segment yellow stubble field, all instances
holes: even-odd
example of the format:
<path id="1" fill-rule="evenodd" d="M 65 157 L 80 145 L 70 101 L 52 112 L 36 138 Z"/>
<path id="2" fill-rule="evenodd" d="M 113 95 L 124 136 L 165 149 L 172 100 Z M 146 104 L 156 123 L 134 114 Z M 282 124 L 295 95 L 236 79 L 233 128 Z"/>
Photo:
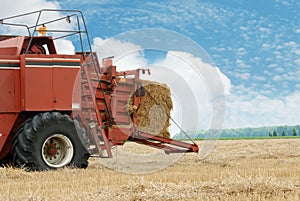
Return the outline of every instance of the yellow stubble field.
<path id="1" fill-rule="evenodd" d="M 162 170 L 144 174 L 132 174 L 124 173 L 110 169 L 101 165 L 98 159 L 90 159 L 90 166 L 86 169 L 61 169 L 56 171 L 36 172 L 27 172 L 21 169 L 8 168 L 0 168 L 0 200 L 26 200 L 30 201 L 47 200 L 107 200 L 111 201 L 124 200 L 205 200 L 234 200 L 238 201 L 263 200 L 300 200 L 300 139 L 266 139 L 262 140 L 219 140 L 211 153 L 204 159 L 200 160 L 198 154 L 184 154 L 177 162 Z M 122 148 L 130 150 L 136 150 L 147 153 L 148 149 L 143 146 L 128 143 Z M 199 147 L 204 141 L 199 141 Z M 152 166 L 150 161 L 147 165 Z"/>

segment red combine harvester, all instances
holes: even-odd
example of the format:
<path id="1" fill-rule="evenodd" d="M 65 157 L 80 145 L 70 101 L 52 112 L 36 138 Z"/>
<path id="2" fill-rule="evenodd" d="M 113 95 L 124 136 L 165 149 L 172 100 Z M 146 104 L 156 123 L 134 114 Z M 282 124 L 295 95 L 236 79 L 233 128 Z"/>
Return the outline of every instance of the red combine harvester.
<path id="1" fill-rule="evenodd" d="M 133 101 L 133 107 L 138 108 L 142 98 L 146 92 L 139 79 L 140 72 L 151 72 L 146 69 L 141 69 L 126 71 L 117 71 L 110 58 L 104 59 L 100 67 L 96 54 L 92 52 L 88 34 L 82 12 L 74 10 L 42 10 L 1 19 L 0 24 L 21 28 L 28 32 L 27 36 L 5 35 L 0 35 L 0 84 L 1 88 L 0 99 L 0 161 L 10 161 L 17 166 L 25 167 L 31 170 L 41 170 L 54 169 L 62 167 L 73 167 L 86 168 L 88 164 L 88 158 L 92 155 L 103 157 L 112 157 L 111 146 L 123 145 L 127 140 L 161 149 L 167 153 L 198 152 L 198 146 L 194 143 L 187 143 L 166 138 L 139 131 L 137 125 L 138 113 L 129 114 L 126 108 L 130 97 Z M 54 41 L 65 37 L 77 37 L 81 51 L 71 55 L 57 54 Z M 71 19 L 75 20 L 76 28 L 65 30 L 58 29 L 46 30 L 52 24 L 66 22 L 71 24 Z M 15 23 L 18 18 L 27 18 L 34 15 L 38 18 L 33 26 L 23 23 Z M 65 16 L 52 20 L 42 21 L 43 15 L 56 12 L 66 14 Z M 83 48 L 88 45 L 88 52 Z M 47 36 L 50 32 L 53 36 Z"/>

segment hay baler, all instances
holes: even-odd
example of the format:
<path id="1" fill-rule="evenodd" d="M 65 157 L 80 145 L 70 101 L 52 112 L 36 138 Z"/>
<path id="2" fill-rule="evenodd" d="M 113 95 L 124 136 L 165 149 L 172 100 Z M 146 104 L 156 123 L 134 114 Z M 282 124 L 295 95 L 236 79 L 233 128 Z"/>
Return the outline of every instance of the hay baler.
<path id="1" fill-rule="evenodd" d="M 121 145 L 127 141 L 131 141 L 161 149 L 167 153 L 190 152 L 198 152 L 198 146 L 194 143 L 182 142 L 140 131 L 137 125 L 138 118 L 137 111 L 144 96 L 147 92 L 142 85 L 140 79 L 140 73 L 151 72 L 147 69 L 139 69 L 127 71 L 118 71 L 111 58 L 104 58 L 101 65 L 98 60 L 97 55 L 91 51 L 90 41 L 83 16 L 80 11 L 68 10 L 42 10 L 1 19 L 0 24 L 24 28 L 29 34 L 25 36 L 11 35 L 0 35 L 0 83 L 1 87 L 0 100 L 0 161 L 11 161 L 18 166 L 24 166 L 32 170 L 41 170 L 54 169 L 66 166 L 84 168 L 88 166 L 88 158 L 92 155 L 103 157 L 112 157 L 111 147 Z M 80 51 L 71 55 L 63 54 L 58 54 L 55 45 L 55 40 L 67 37 L 78 36 Z M 53 23 L 64 21 L 70 24 L 71 20 L 75 20 L 76 28 L 65 30 L 58 29 L 46 30 Z M 38 15 L 35 24 L 31 26 L 25 23 L 15 23 L 16 19 L 28 17 L 33 15 Z M 67 14 L 58 18 L 45 21 L 41 20 L 44 13 L 55 13 Z M 128 113 L 128 105 L 129 99 L 135 111 Z M 89 50 L 84 49 L 84 37 Z M 53 36 L 47 36 L 50 32 Z"/>

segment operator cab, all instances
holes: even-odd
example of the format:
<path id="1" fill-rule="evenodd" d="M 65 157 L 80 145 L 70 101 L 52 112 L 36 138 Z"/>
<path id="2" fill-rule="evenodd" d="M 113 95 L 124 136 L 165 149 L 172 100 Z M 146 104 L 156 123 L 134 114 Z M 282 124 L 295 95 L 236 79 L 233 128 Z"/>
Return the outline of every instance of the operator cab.
<path id="1" fill-rule="evenodd" d="M 42 36 L 37 36 L 39 37 L 34 37 L 30 38 L 30 37 L 25 38 L 22 48 L 21 54 L 26 54 L 26 50 L 27 52 L 27 54 L 57 54 L 52 37 Z M 28 46 L 29 46 L 31 47 L 28 48 Z M 27 47 L 28 49 L 27 51 Z"/>
<path id="2" fill-rule="evenodd" d="M 52 37 L 48 36 L 36 36 L 32 37 L 26 36 L 0 36 L 0 56 L 18 56 L 24 54 L 57 54 Z"/>

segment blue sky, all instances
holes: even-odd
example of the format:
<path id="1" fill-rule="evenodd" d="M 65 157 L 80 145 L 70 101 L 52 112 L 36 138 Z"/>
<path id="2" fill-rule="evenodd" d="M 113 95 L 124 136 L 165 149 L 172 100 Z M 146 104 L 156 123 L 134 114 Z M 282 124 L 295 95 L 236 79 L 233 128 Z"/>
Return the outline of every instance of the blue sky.
<path id="1" fill-rule="evenodd" d="M 242 123 L 229 123 L 233 126 L 247 126 L 247 119 L 250 126 L 271 125 L 280 123 L 285 124 L 296 124 L 300 117 L 285 117 L 286 113 L 293 112 L 289 107 L 287 97 L 298 94 L 300 89 L 300 2 L 296 0 L 265 0 L 261 1 L 237 0 L 173 1 L 166 1 L 116 1 L 112 4 L 108 1 L 101 3 L 90 3 L 90 1 L 75 1 L 74 8 L 83 8 L 90 29 L 92 26 L 92 37 L 99 36 L 103 38 L 114 36 L 123 32 L 143 28 L 163 28 L 175 31 L 192 39 L 202 46 L 222 72 L 230 79 L 232 86 L 231 93 L 233 97 L 228 97 L 227 105 L 233 102 L 232 106 L 235 111 L 228 111 L 228 115 L 236 115 L 239 106 L 233 106 L 238 101 L 246 103 L 239 107 L 249 107 L 249 110 L 242 108 L 240 117 L 246 119 L 243 123 L 239 119 L 231 120 Z M 265 106 L 259 105 L 262 111 L 252 110 L 254 105 L 264 101 L 269 108 L 269 104 L 275 106 L 263 112 Z M 62 0 L 62 7 L 66 8 L 71 3 Z M 271 117 L 281 115 L 283 119 Z M 272 112 L 272 110 L 283 110 L 279 112 Z M 265 119 L 259 119 L 262 115 Z M 251 102 L 253 106 L 248 106 Z"/>
<path id="2" fill-rule="evenodd" d="M 286 95 L 286 93 L 296 89 L 294 79 L 290 77 L 289 79 L 285 80 L 289 85 L 288 90 L 283 90 L 286 85 L 281 82 L 273 82 L 274 77 L 280 81 L 284 81 L 276 76 L 281 71 L 291 72 L 299 70 L 299 36 L 300 32 L 299 17 L 300 2 L 295 0 L 285 1 L 274 0 L 254 1 L 230 1 L 220 0 L 218 1 L 162 1 L 159 3 L 148 1 L 114 1 L 114 3 L 90 3 L 90 1 L 61 1 L 62 8 L 69 8 L 71 2 L 75 2 L 71 8 L 82 9 L 86 16 L 92 37 L 99 36 L 104 38 L 114 36 L 123 32 L 143 28 L 154 28 L 160 27 L 175 31 L 191 38 L 203 47 L 209 54 L 215 62 L 231 79 L 234 85 L 249 83 L 254 81 L 263 84 L 271 84 L 263 88 L 268 95 Z M 262 87 L 255 84 L 250 87 L 261 91 Z"/>
<path id="3" fill-rule="evenodd" d="M 225 127 L 252 127 L 272 125 L 291 125 L 300 124 L 299 110 L 300 96 L 300 4 L 300 0 L 265 0 L 261 1 L 241 0 L 208 0 L 198 1 L 194 0 L 186 1 L 175 0 L 165 1 L 140 1 L 134 0 L 126 1 L 97 1 L 77 0 L 53 1 L 37 0 L 36 4 L 65 9 L 81 9 L 85 15 L 91 39 L 98 37 L 106 39 L 125 32 L 145 28 L 161 28 L 177 32 L 189 38 L 199 44 L 208 54 L 220 70 L 230 81 L 230 93 L 226 98 L 226 112 Z"/>
<path id="4" fill-rule="evenodd" d="M 82 8 L 81 5 L 85 5 L 87 10 L 83 9 L 89 23 L 89 28 L 92 29 L 92 37 L 100 36 L 104 38 L 111 37 L 123 32 L 143 28 L 154 28 L 160 27 L 175 31 L 191 38 L 203 47 L 208 53 L 216 64 L 230 79 L 234 86 L 246 86 L 251 89 L 270 97 L 287 95 L 299 89 L 297 75 L 300 63 L 299 56 L 299 36 L 300 32 L 299 21 L 299 15 L 296 11 L 300 8 L 299 1 L 295 1 L 286 5 L 284 1 L 280 2 L 264 0 L 265 3 L 259 3 L 252 1 L 204 1 L 204 3 L 199 1 L 189 1 L 189 3 L 182 3 L 182 1 L 164 1 L 159 3 L 139 1 L 133 3 L 133 1 L 121 1 L 121 3 L 107 4 L 93 4 L 75 3 L 75 8 Z"/>

